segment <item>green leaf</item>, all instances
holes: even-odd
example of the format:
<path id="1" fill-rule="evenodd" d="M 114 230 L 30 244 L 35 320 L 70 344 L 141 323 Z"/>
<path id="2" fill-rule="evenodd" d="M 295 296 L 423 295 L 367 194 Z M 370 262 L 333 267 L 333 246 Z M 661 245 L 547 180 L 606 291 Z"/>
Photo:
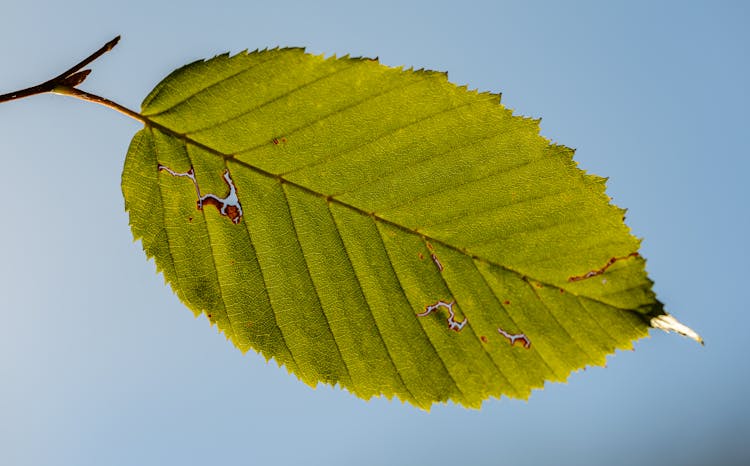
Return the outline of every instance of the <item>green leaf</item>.
<path id="1" fill-rule="evenodd" d="M 242 352 L 252 348 L 284 365 L 307 384 L 338 384 L 360 397 L 394 396 L 424 408 L 447 399 L 475 408 L 491 395 L 524 398 L 547 381 L 564 381 L 575 369 L 604 364 L 606 355 L 645 335 L 654 317 L 665 329 L 677 329 L 654 296 L 635 239 L 623 222 L 624 211 L 609 204 L 603 179 L 584 174 L 573 160 L 573 151 L 539 137 L 538 121 L 514 116 L 493 94 L 473 92 L 448 82 L 446 74 L 386 67 L 373 60 L 312 56 L 299 49 L 274 49 L 198 61 L 173 72 L 143 101 L 144 128 L 134 137 L 125 162 L 122 185 L 133 232 L 182 301 L 197 314 L 204 313 Z"/>

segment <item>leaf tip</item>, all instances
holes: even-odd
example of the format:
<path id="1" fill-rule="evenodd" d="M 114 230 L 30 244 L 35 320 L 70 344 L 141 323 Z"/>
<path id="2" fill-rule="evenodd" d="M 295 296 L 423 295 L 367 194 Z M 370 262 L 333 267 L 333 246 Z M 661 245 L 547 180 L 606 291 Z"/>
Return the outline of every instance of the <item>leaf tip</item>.
<path id="1" fill-rule="evenodd" d="M 650 322 L 651 327 L 660 329 L 666 332 L 674 332 L 692 339 L 704 346 L 705 346 L 705 342 L 699 334 L 679 321 L 671 315 L 666 313 L 652 318 Z"/>

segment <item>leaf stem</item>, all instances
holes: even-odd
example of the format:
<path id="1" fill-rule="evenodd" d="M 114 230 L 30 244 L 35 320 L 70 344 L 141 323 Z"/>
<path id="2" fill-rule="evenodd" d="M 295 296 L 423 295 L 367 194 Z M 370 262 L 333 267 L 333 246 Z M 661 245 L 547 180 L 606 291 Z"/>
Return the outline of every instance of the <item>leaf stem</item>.
<path id="1" fill-rule="evenodd" d="M 51 92 L 62 95 L 66 95 L 87 101 L 99 104 L 115 110 L 129 117 L 146 124 L 151 124 L 148 120 L 140 114 L 109 99 L 78 89 L 73 86 L 59 86 Z"/>
<path id="2" fill-rule="evenodd" d="M 120 40 L 120 36 L 118 35 L 86 58 L 59 75 L 41 84 L 6 94 L 0 95 L 0 104 L 5 102 L 45 93 L 53 93 L 75 97 L 84 100 L 100 104 L 113 109 L 140 122 L 147 123 L 143 116 L 113 101 L 81 90 L 76 88 L 89 76 L 91 70 L 83 68 L 114 48 Z"/>

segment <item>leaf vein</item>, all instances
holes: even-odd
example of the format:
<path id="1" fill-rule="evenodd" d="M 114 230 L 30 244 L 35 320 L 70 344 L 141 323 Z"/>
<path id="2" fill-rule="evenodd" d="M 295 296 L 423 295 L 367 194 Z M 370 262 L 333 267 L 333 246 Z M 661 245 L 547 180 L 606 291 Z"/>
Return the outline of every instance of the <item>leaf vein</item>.
<path id="1" fill-rule="evenodd" d="M 295 220 L 284 184 L 282 182 L 281 189 L 286 205 L 288 214 L 290 218 L 295 239 L 299 247 L 300 253 L 305 264 L 305 269 L 311 285 L 314 291 L 319 310 L 323 317 L 330 335 L 350 383 L 352 383 L 352 379 L 351 374 L 332 328 L 330 321 L 321 302 L 319 291 L 310 271 L 308 260 L 306 256 L 295 224 Z"/>
<path id="2" fill-rule="evenodd" d="M 282 53 L 275 56 L 270 58 L 270 59 L 259 62 L 249 67 L 241 69 L 241 70 L 225 77 L 220 80 L 199 89 L 198 90 L 173 104 L 169 107 L 156 113 L 148 114 L 149 117 L 157 117 L 173 110 L 177 107 L 186 103 L 206 91 L 227 81 L 254 69 L 259 66 L 265 64 L 270 63 L 283 57 Z M 229 57 L 230 60 L 235 57 Z"/>
<path id="3" fill-rule="evenodd" d="M 412 312 L 420 307 L 414 307 L 405 292 L 405 289 L 398 274 L 393 265 L 393 261 L 390 253 L 386 245 L 382 232 L 376 223 L 375 225 L 382 247 L 389 259 L 388 264 L 397 280 L 399 286 L 398 287 L 400 293 L 404 299 L 411 306 Z M 439 360 L 445 372 L 451 380 L 457 391 L 465 398 L 465 395 L 459 386 L 455 378 L 448 368 L 442 357 L 439 353 L 435 345 L 430 338 L 421 322 L 418 322 L 418 326 L 435 355 L 437 360 Z"/>
<path id="4" fill-rule="evenodd" d="M 576 301 L 580 307 L 583 311 L 589 318 L 599 328 L 600 332 L 612 341 L 615 349 L 617 346 L 617 340 L 613 336 L 604 326 L 600 324 L 598 319 L 594 318 L 594 316 L 590 310 L 584 305 L 582 300 L 575 296 Z"/>
<path id="5" fill-rule="evenodd" d="M 526 161 L 523 163 L 499 170 L 478 178 L 471 179 L 461 183 L 455 184 L 447 184 L 446 186 L 431 190 L 422 195 L 417 196 L 406 200 L 402 199 L 396 204 L 389 206 L 382 210 L 383 213 L 394 210 L 405 205 L 411 204 L 420 199 L 439 194 L 474 183 L 489 179 L 499 175 L 503 175 L 516 170 L 538 162 L 542 160 L 542 158 L 537 158 Z"/>
<path id="6" fill-rule="evenodd" d="M 560 328 L 568 337 L 571 342 L 580 350 L 580 352 L 587 355 L 590 361 L 594 361 L 596 358 L 588 350 L 583 347 L 568 329 L 564 326 L 541 296 L 536 288 L 527 280 L 526 281 L 527 286 L 531 289 L 538 300 L 543 306 L 551 317 Z"/>
<path id="7" fill-rule="evenodd" d="M 207 126 L 189 131 L 186 135 L 193 135 L 197 133 L 204 132 L 221 126 L 248 115 L 282 99 L 286 98 L 295 93 L 316 83 L 349 69 L 350 68 L 341 68 L 330 73 L 323 75 L 299 85 L 291 89 L 286 92 L 245 110 L 240 113 L 219 122 L 213 122 Z"/>
<path id="8" fill-rule="evenodd" d="M 504 204 L 500 204 L 494 205 L 487 209 L 482 210 L 465 212 L 453 217 L 434 223 L 424 224 L 420 229 L 430 229 L 438 227 L 444 227 L 449 226 L 466 218 L 482 214 L 495 214 L 512 207 L 522 204 L 540 201 L 575 190 L 578 187 L 572 187 L 556 192 L 549 193 L 542 195 L 528 197 Z M 483 180 L 474 180 L 463 185 L 466 185 Z"/>
<path id="9" fill-rule="evenodd" d="M 169 234 L 168 229 L 166 226 L 162 228 L 167 244 L 167 246 L 170 252 L 168 255 L 171 263 L 175 272 L 176 278 L 179 283 L 180 277 L 175 266 L 175 263 L 172 251 L 173 251 L 173 246 Z M 162 187 L 157 174 L 157 181 L 158 190 L 162 206 L 164 205 L 164 195 Z M 153 130 L 149 129 L 151 136 L 150 141 L 151 153 L 157 154 L 156 153 L 153 143 L 154 139 Z M 162 225 L 166 225 L 165 209 L 161 208 Z"/>
<path id="10" fill-rule="evenodd" d="M 407 124 L 392 128 L 370 139 L 359 144 L 354 145 L 338 153 L 332 154 L 327 157 L 306 165 L 301 166 L 289 171 L 281 173 L 280 176 L 287 176 L 296 173 L 339 159 L 352 152 L 367 146 L 406 129 L 410 127 L 430 120 L 439 116 L 446 115 L 455 110 L 472 105 L 472 103 L 466 103 L 464 104 L 445 108 L 431 114 L 423 115 Z"/>
<path id="11" fill-rule="evenodd" d="M 200 211 L 204 220 L 203 224 L 205 228 L 206 236 L 211 253 L 210 254 L 214 272 L 214 276 L 219 289 L 219 296 L 224 315 L 225 315 L 229 324 L 230 337 L 234 341 L 240 342 L 238 336 L 234 329 L 233 323 L 229 316 L 225 299 L 222 285 L 216 261 L 215 252 L 207 217 L 206 214 L 206 209 L 201 208 Z M 187 143 L 183 141 L 183 146 L 187 157 L 193 167 L 193 161 Z M 224 164 L 226 169 L 226 161 Z"/>
<path id="12" fill-rule="evenodd" d="M 459 144 L 445 151 L 435 153 L 431 153 L 424 157 L 420 158 L 407 160 L 403 164 L 393 163 L 383 168 L 390 168 L 390 170 L 381 170 L 376 177 L 370 178 L 367 183 L 356 186 L 352 189 L 336 193 L 331 197 L 340 197 L 346 194 L 355 194 L 359 192 L 363 189 L 374 183 L 382 180 L 394 174 L 403 173 L 405 166 L 407 170 L 417 168 L 438 158 L 446 156 L 458 150 L 470 148 L 499 137 L 504 136 L 503 134 L 493 133 L 479 138 L 472 138 L 470 143 L 464 144 Z"/>
<path id="13" fill-rule="evenodd" d="M 329 196 L 316 191 L 301 184 L 292 181 L 254 165 L 238 159 L 197 141 L 187 136 L 149 119 L 144 117 L 146 125 L 162 131 L 219 157 L 224 158 L 230 158 L 235 163 L 253 172 L 270 179 L 276 180 L 297 188 L 310 195 L 329 199 L 334 203 L 376 221 L 413 235 L 417 235 L 425 238 L 434 244 L 439 244 L 445 247 L 469 256 L 474 259 L 512 273 L 520 277 L 527 277 L 545 285 L 556 286 L 549 282 L 535 278 L 534 276 L 470 252 L 466 249 L 452 244 L 439 238 L 428 235 L 387 219 L 377 214 L 366 211 L 354 205 Z M 608 303 L 599 301 L 595 298 L 589 298 L 602 304 L 613 306 Z M 630 309 L 617 308 L 626 311 L 638 312 Z"/>
<path id="14" fill-rule="evenodd" d="M 500 366 L 495 361 L 488 349 L 487 346 L 481 344 L 479 345 L 486 356 L 502 377 L 519 395 L 521 392 L 513 383 Z M 446 277 L 441 273 L 439 273 L 440 279 L 444 284 L 449 294 L 454 297 L 456 297 L 450 286 Z M 479 342 L 478 334 L 474 330 L 471 319 L 467 319 L 467 326 L 474 338 Z M 427 247 L 427 241 L 424 239 L 425 247 Z"/>
<path id="15" fill-rule="evenodd" d="M 275 327 L 278 329 L 284 346 L 289 354 L 295 367 L 298 368 L 299 366 L 296 360 L 282 328 L 279 324 L 277 315 L 269 294 L 268 292 L 269 288 L 265 275 L 264 269 L 261 265 L 257 256 L 258 253 L 247 221 L 243 219 L 244 228 L 250 245 L 254 252 L 254 259 L 259 271 L 260 276 L 263 283 L 263 288 L 265 297 L 274 320 Z"/>
<path id="16" fill-rule="evenodd" d="M 477 266 L 476 261 L 472 260 L 472 263 L 482 279 L 484 283 L 490 291 L 490 293 L 493 297 L 498 303 L 500 308 L 505 314 L 512 323 L 517 330 L 523 332 L 523 330 L 518 324 L 515 320 L 510 313 L 500 301 L 481 269 Z M 547 361 L 542 354 L 538 349 L 539 348 L 533 347 L 534 351 L 542 362 L 549 370 L 552 375 L 556 374 L 555 370 L 552 367 Z M 517 362 L 519 360 L 516 358 Z"/>
<path id="17" fill-rule="evenodd" d="M 349 104 L 345 105 L 315 119 L 306 122 L 296 127 L 284 132 L 285 136 L 290 136 L 310 127 L 315 123 L 334 117 L 368 102 L 392 92 L 405 89 L 413 85 L 421 83 L 418 80 L 405 83 L 400 83 L 396 86 L 389 88 L 355 101 Z M 250 153 L 254 151 L 267 146 L 267 142 L 263 142 L 238 151 L 231 156 L 236 158 Z"/>
<path id="18" fill-rule="evenodd" d="M 363 300 L 368 307 L 377 334 L 389 358 L 390 363 L 393 367 L 394 371 L 402 385 L 412 399 L 416 401 L 417 399 L 402 377 L 391 352 L 386 343 L 381 330 L 372 310 L 372 307 L 366 296 L 360 279 L 354 266 L 353 261 L 347 248 L 342 234 L 336 221 L 335 217 L 330 209 L 330 204 L 326 203 L 327 208 L 335 230 L 341 243 L 343 250 L 351 268 L 353 276 L 362 295 Z"/>

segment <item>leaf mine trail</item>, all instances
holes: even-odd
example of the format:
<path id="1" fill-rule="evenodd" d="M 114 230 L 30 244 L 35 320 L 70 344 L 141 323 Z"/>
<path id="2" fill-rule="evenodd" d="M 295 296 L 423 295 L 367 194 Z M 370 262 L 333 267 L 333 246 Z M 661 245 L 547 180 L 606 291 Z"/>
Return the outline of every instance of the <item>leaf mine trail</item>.
<path id="1" fill-rule="evenodd" d="M 598 269 L 592 270 L 582 275 L 569 277 L 568 280 L 570 282 L 574 282 L 590 278 L 601 275 L 605 273 L 607 269 L 619 261 L 623 261 L 627 259 L 640 256 L 638 252 L 634 252 L 625 256 L 619 257 L 614 257 L 610 258 L 606 264 L 602 267 Z"/>
<path id="2" fill-rule="evenodd" d="M 188 177 L 194 184 L 197 196 L 197 210 L 203 210 L 204 205 L 211 205 L 215 206 L 221 215 L 229 218 L 234 224 L 238 224 L 241 220 L 243 214 L 242 207 L 239 201 L 236 188 L 232 180 L 228 168 L 224 170 L 222 177 L 230 192 L 223 198 L 210 194 L 202 195 L 199 185 L 195 176 L 194 170 L 192 167 L 185 173 L 177 172 L 166 166 L 162 165 L 158 165 L 158 171 L 165 171 L 171 175 L 177 177 Z"/>
<path id="3" fill-rule="evenodd" d="M 511 346 L 514 346 L 517 341 L 520 342 L 523 347 L 527 349 L 531 347 L 531 342 L 526 335 L 522 333 L 516 334 L 511 334 L 507 332 L 501 328 L 498 328 L 497 330 L 499 334 L 506 338 L 509 342 Z"/>
<path id="4" fill-rule="evenodd" d="M 446 302 L 441 300 L 431 305 L 426 306 L 423 312 L 416 314 L 419 317 L 425 317 L 442 307 L 448 311 L 447 323 L 449 329 L 459 333 L 462 330 L 468 321 L 466 317 L 460 322 L 455 319 L 455 314 L 453 308 L 455 301 Z"/>

